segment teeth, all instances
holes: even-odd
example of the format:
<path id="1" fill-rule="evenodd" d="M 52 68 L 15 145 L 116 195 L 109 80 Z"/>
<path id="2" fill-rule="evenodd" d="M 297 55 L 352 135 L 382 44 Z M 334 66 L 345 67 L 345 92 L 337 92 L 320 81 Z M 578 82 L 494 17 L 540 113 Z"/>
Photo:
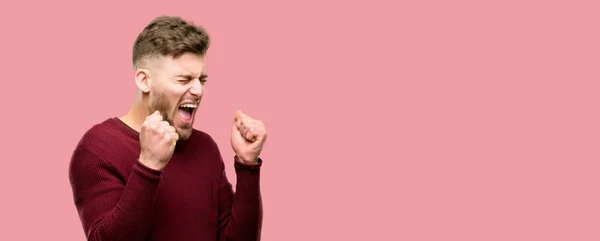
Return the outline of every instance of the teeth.
<path id="1" fill-rule="evenodd" d="M 197 104 L 183 104 L 185 105 L 181 105 L 180 107 L 191 108 L 197 108 Z"/>

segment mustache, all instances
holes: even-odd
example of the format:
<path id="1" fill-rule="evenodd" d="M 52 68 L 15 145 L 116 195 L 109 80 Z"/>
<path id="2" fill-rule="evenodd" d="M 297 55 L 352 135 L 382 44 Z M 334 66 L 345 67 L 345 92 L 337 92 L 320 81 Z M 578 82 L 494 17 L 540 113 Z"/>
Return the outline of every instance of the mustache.
<path id="1" fill-rule="evenodd" d="M 196 103 L 198 103 L 200 100 L 200 98 L 189 98 L 185 99 L 182 99 L 179 103 L 185 102 L 186 101 L 190 101 Z"/>

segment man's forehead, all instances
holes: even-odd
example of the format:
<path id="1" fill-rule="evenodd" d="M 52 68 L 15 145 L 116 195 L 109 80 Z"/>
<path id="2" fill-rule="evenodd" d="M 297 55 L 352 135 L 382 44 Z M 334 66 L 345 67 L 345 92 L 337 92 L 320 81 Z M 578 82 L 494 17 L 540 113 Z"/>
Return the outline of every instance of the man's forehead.
<path id="1" fill-rule="evenodd" d="M 201 75 L 206 75 L 206 62 L 204 56 L 190 55 L 183 55 L 178 58 L 171 59 L 171 65 L 175 73 L 181 75 L 181 74 L 190 75 L 197 77 Z"/>

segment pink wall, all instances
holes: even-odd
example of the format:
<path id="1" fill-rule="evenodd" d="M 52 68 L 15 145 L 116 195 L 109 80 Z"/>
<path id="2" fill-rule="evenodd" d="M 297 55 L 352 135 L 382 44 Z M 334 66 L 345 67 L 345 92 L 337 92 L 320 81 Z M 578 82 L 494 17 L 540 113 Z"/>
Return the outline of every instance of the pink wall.
<path id="1" fill-rule="evenodd" d="M 49 1 L 3 1 L 0 5 L 0 65 L 2 116 L 2 162 L 0 210 L 0 240 L 85 240 L 71 196 L 67 170 L 70 156 L 79 138 L 89 127 L 107 118 L 125 114 L 135 94 L 131 63 L 131 48 L 136 35 L 153 18 L 161 14 L 178 15 L 205 26 L 214 40 L 208 55 L 209 83 L 195 126 L 213 135 L 227 161 L 227 173 L 235 184 L 229 142 L 230 121 L 237 108 L 265 121 L 270 135 L 264 150 L 262 186 L 265 210 L 262 240 L 600 240 L 599 185 L 599 56 L 598 5 L 580 1 L 498 1 L 415 1 L 398 4 L 381 1 L 298 1 L 292 4 L 281 1 L 216 2 L 184 1 L 121 1 L 117 3 Z"/>

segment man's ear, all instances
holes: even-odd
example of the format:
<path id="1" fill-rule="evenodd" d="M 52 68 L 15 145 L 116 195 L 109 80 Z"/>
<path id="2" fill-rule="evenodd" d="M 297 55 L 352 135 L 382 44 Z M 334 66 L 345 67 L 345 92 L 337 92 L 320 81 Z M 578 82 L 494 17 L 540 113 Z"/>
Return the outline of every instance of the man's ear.
<path id="1" fill-rule="evenodd" d="M 148 93 L 150 90 L 151 83 L 150 79 L 150 75 L 148 69 L 137 69 L 135 72 L 135 81 L 137 86 L 141 91 L 143 93 Z"/>

